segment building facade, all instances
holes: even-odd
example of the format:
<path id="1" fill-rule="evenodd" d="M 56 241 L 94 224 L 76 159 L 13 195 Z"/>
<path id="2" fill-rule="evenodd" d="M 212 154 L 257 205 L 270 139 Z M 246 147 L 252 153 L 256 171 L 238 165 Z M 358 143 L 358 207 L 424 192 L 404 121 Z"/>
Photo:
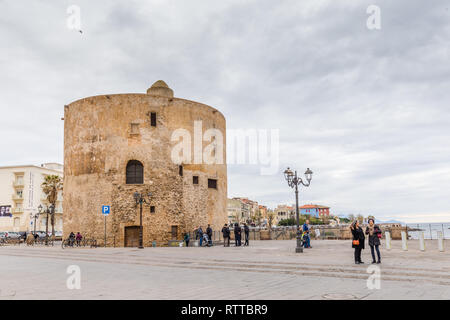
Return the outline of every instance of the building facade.
<path id="1" fill-rule="evenodd" d="M 313 216 L 317 218 L 322 218 L 327 217 L 327 219 L 330 215 L 330 207 L 320 205 L 312 204 L 306 204 L 308 205 L 301 206 L 300 209 L 300 214 Z"/>
<path id="2" fill-rule="evenodd" d="M 49 205 L 45 195 L 42 191 L 41 185 L 47 175 L 54 175 L 63 176 L 63 166 L 56 163 L 47 163 L 40 166 L 31 165 L 15 166 L 8 166 L 0 167 L 0 231 L 6 231 L 25 232 L 34 231 L 34 216 L 38 211 L 39 204 L 45 207 Z M 55 231 L 62 231 L 63 223 L 62 193 L 59 193 L 55 209 Z M 46 215 L 40 215 L 36 220 L 36 231 L 46 231 Z M 49 218 L 49 232 L 51 227 Z"/>
<path id="3" fill-rule="evenodd" d="M 277 225 L 281 220 L 288 219 L 295 217 L 295 207 L 287 205 L 278 205 L 274 210 L 276 217 Z"/>
<path id="4" fill-rule="evenodd" d="M 79 232 L 103 242 L 105 223 L 107 236 L 107 245 L 126 246 L 137 246 L 140 222 L 139 206 L 136 206 L 133 195 L 136 191 L 146 196 L 148 202 L 143 204 L 142 224 L 144 245 L 149 247 L 155 240 L 157 245 L 166 245 L 168 240 L 181 240 L 185 232 L 192 231 L 199 226 L 210 224 L 217 231 L 227 220 L 227 205 L 226 134 L 226 124 L 224 116 L 216 109 L 200 103 L 173 97 L 173 91 L 162 81 L 158 81 L 144 94 L 123 94 L 103 95 L 81 99 L 65 106 L 64 123 L 64 212 L 64 237 L 72 231 Z M 110 205 L 111 213 L 106 219 L 101 215 L 103 205 Z"/>

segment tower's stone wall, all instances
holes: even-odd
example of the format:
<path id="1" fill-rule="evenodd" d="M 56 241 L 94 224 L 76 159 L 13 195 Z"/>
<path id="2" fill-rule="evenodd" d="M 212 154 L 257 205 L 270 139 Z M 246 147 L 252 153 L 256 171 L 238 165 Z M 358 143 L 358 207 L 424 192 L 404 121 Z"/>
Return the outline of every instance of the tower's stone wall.
<path id="1" fill-rule="evenodd" d="M 181 239 L 184 232 L 191 231 L 200 225 L 204 228 L 209 224 L 218 231 L 227 219 L 226 203 L 227 199 L 227 181 L 225 143 L 226 124 L 223 115 L 215 109 L 203 104 L 173 97 L 173 91 L 161 81 L 157 81 L 145 94 L 122 94 L 95 96 L 79 100 L 65 106 L 64 151 L 64 238 L 71 232 L 78 232 L 102 242 L 104 235 L 104 218 L 101 213 L 102 205 L 111 205 L 111 214 L 106 218 L 108 245 L 124 246 L 125 242 L 125 227 L 139 226 L 139 207 L 135 206 L 133 195 L 135 191 L 145 194 L 152 192 L 151 203 L 143 206 L 143 237 L 145 246 L 149 246 L 154 241 L 161 245 L 172 239 L 173 226 L 177 226 L 177 238 Z M 171 156 L 172 148 L 178 143 L 171 141 L 172 133 L 178 129 L 186 129 L 192 136 L 191 145 L 194 152 L 194 121 L 202 121 L 202 132 L 212 128 L 218 129 L 223 134 L 223 164 L 196 164 L 187 162 L 183 163 L 183 175 L 179 175 L 179 164 L 173 161 Z M 126 184 L 126 167 L 129 160 L 138 160 L 144 165 L 144 184 Z M 208 179 L 217 179 L 217 189 L 208 188 Z M 156 113 L 156 126 L 151 126 L 150 113 Z M 199 185 L 193 185 L 193 175 L 199 176 Z M 155 206 L 155 213 L 150 213 L 150 206 Z M 212 142 L 204 141 L 203 148 Z"/>

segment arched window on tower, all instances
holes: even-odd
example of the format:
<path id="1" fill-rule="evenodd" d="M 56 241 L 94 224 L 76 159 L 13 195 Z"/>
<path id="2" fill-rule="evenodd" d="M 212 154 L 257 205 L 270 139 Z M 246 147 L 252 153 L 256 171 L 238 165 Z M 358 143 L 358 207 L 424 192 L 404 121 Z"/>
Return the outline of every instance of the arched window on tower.
<path id="1" fill-rule="evenodd" d="M 127 163 L 126 172 L 126 184 L 143 184 L 143 167 L 142 163 L 136 160 L 131 160 Z"/>

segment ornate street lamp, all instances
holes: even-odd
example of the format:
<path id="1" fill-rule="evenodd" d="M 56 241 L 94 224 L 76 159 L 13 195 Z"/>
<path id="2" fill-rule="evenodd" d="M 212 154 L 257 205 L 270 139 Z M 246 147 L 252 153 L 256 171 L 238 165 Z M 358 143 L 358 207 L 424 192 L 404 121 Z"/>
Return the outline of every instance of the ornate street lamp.
<path id="1" fill-rule="evenodd" d="M 51 217 L 55 212 L 55 207 L 52 203 L 49 207 L 48 206 L 45 210 L 41 204 L 38 207 L 39 215 L 43 213 L 46 213 L 46 232 L 45 241 L 45 245 L 48 245 L 48 225 L 49 213 Z"/>
<path id="2" fill-rule="evenodd" d="M 296 204 L 297 236 L 296 253 L 302 253 L 303 251 L 301 235 L 300 228 L 299 214 L 298 193 L 298 185 L 302 184 L 302 185 L 309 188 L 313 173 L 308 167 L 304 174 L 307 181 L 305 184 L 302 179 L 297 176 L 297 171 L 293 172 L 289 167 L 284 171 L 285 178 L 288 183 L 289 187 L 295 188 Z"/>
<path id="3" fill-rule="evenodd" d="M 144 198 L 146 196 L 136 191 L 133 195 L 135 201 L 136 207 L 139 203 L 140 207 L 140 219 L 139 238 L 139 249 L 143 249 L 143 228 L 142 219 L 143 203 L 150 203 L 152 193 L 147 193 L 148 201 Z"/>
<path id="4" fill-rule="evenodd" d="M 30 213 L 30 218 L 33 219 L 34 219 L 34 232 L 33 236 L 35 236 L 36 232 L 36 222 L 39 217 L 40 214 L 42 210 L 42 206 L 40 205 L 38 208 L 39 212 L 36 213 L 36 211 L 33 215 L 33 213 Z M 40 210 L 39 208 L 40 206 Z"/>

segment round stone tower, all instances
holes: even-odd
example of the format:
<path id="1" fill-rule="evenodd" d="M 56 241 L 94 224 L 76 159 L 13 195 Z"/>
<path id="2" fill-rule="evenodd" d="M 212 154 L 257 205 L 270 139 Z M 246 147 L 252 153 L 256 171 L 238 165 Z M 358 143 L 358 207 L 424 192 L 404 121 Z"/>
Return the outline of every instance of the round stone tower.
<path id="1" fill-rule="evenodd" d="M 158 81 L 144 94 L 119 94 L 95 96 L 82 99 L 65 106 L 64 123 L 64 186 L 63 221 L 64 238 L 71 232 L 81 232 L 85 237 L 97 239 L 102 245 L 106 220 L 107 245 L 126 246 L 137 246 L 140 221 L 139 206 L 132 195 L 136 192 L 145 195 L 142 218 L 144 246 L 150 246 L 154 240 L 158 245 L 167 245 L 169 240 L 182 240 L 183 234 L 201 226 L 205 229 L 208 223 L 218 232 L 227 220 L 227 180 L 225 143 L 226 129 L 225 117 L 217 110 L 204 104 L 173 97 L 173 92 L 164 81 Z M 104 218 L 101 211 L 104 205 L 112 207 L 110 215 Z"/>

